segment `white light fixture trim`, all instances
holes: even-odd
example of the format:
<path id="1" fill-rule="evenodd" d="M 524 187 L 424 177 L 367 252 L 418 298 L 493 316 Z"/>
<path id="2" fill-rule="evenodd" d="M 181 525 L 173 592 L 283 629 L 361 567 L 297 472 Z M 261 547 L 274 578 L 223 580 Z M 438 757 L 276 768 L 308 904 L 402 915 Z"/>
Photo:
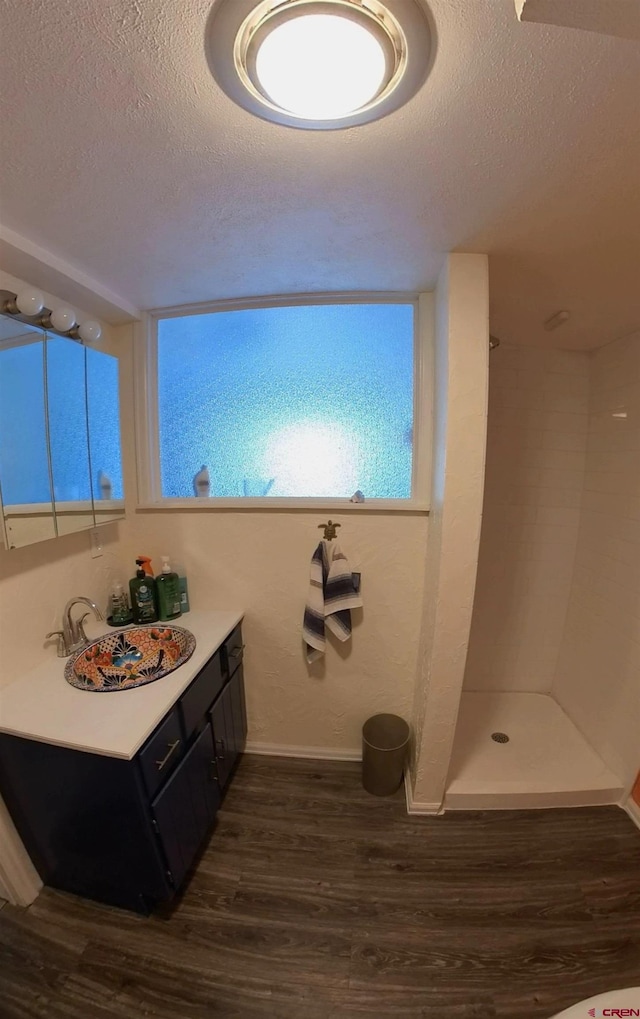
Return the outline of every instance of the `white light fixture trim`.
<path id="1" fill-rule="evenodd" d="M 262 118 L 289 126 L 324 130 L 355 126 L 381 117 L 407 102 L 425 80 L 433 50 L 426 10 L 419 0 L 326 0 L 264 0 L 256 6 L 254 0 L 221 0 L 213 6 L 207 30 L 207 53 L 212 73 L 225 92 L 237 103 Z"/>
<path id="2" fill-rule="evenodd" d="M 378 96 L 385 81 L 387 63 L 383 46 L 367 26 L 335 14 L 311 13 L 282 22 L 266 35 L 256 52 L 255 61 L 256 78 L 264 94 L 278 108 L 299 117 L 312 120 L 339 119 L 364 107 Z"/>

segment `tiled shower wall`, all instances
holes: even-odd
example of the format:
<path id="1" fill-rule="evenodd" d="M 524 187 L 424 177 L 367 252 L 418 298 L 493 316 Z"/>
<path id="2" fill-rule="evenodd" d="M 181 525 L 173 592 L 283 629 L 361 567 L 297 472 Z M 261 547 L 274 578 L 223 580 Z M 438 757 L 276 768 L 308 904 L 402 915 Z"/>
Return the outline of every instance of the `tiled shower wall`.
<path id="1" fill-rule="evenodd" d="M 464 689 L 549 692 L 555 673 L 567 612 L 579 526 L 587 440 L 589 385 L 589 355 L 585 352 L 546 351 L 502 345 L 491 353 L 486 478 L 478 575 Z"/>
<path id="2" fill-rule="evenodd" d="M 590 407 L 587 457 L 580 530 L 566 625 L 552 690 L 553 694 L 610 768 L 630 785 L 640 766 L 640 332 L 595 351 L 590 357 Z"/>

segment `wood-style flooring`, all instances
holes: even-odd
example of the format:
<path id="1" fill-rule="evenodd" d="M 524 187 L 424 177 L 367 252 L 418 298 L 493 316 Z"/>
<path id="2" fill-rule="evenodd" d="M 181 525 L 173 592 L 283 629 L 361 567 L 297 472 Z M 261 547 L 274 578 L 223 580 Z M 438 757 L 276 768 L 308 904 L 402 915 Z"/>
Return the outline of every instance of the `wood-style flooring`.
<path id="1" fill-rule="evenodd" d="M 242 1019 L 341 1019 L 345 1017 L 506 1017 L 510 1019 L 545 1019 L 580 999 L 615 988 L 640 985 L 640 833 L 618 807 L 448 814 L 438 818 L 407 817 L 402 792 L 391 798 L 374 798 L 362 790 L 358 764 L 244 757 L 223 804 L 215 830 L 185 892 L 170 914 L 146 918 L 46 889 L 27 911 L 8 905 L 0 911 L 0 1016 L 48 1019 L 210 1019 L 215 1016 Z"/>

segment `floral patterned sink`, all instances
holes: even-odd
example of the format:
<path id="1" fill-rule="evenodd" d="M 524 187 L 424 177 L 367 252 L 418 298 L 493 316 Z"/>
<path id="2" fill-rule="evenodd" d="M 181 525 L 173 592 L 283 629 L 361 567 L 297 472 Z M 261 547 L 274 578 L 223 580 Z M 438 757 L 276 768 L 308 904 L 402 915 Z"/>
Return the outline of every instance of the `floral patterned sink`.
<path id="1" fill-rule="evenodd" d="M 102 636 L 77 653 L 65 666 L 65 680 L 78 689 L 94 692 L 108 692 L 130 689 L 153 682 L 173 671 L 190 658 L 196 646 L 195 637 L 188 631 L 179 627 L 156 624 L 135 626 Z"/>

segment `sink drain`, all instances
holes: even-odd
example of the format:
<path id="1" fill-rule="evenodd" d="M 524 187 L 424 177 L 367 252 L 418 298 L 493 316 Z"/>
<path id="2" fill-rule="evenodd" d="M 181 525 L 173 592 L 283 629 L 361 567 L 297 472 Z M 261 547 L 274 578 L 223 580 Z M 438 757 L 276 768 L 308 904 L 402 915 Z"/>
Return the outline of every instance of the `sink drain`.
<path id="1" fill-rule="evenodd" d="M 490 736 L 495 742 L 503 744 L 509 742 L 509 737 L 506 733 L 502 732 L 495 732 Z"/>

